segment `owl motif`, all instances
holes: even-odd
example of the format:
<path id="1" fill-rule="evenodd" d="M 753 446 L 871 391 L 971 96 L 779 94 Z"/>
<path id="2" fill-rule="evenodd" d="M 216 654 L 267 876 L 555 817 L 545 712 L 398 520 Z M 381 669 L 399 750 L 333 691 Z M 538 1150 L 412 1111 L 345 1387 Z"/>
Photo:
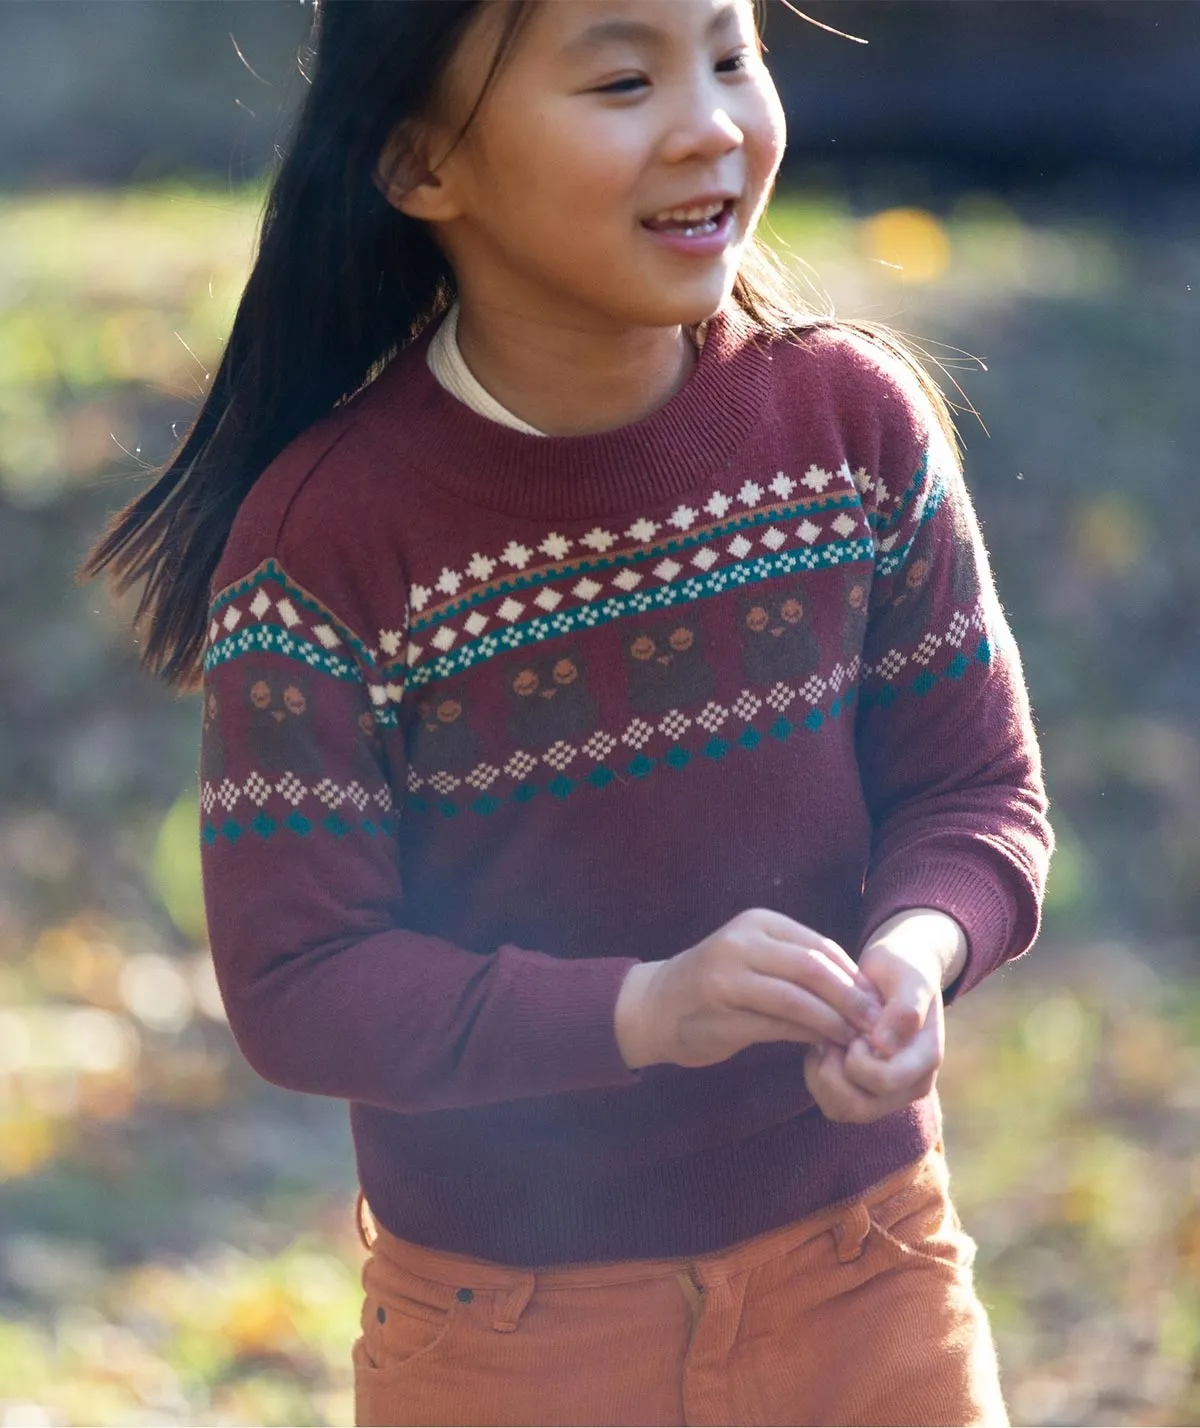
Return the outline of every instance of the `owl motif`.
<path id="1" fill-rule="evenodd" d="M 363 710 L 358 716 L 356 723 L 356 739 L 350 758 L 350 777 L 368 791 L 374 789 L 386 781 L 385 760 L 378 725 L 374 715 L 370 710 Z"/>
<path id="2" fill-rule="evenodd" d="M 572 649 L 531 654 L 519 663 L 509 665 L 506 675 L 510 711 L 509 732 L 520 748 L 547 747 L 560 740 L 576 738 L 591 733 L 598 719 L 598 709 L 587 687 L 578 652 Z"/>
<path id="3" fill-rule="evenodd" d="M 464 772 L 473 767 L 479 760 L 478 739 L 469 724 L 464 686 L 439 682 L 436 686 L 427 690 L 417 704 L 417 721 L 412 731 L 409 749 L 410 764 L 420 774 L 431 774 L 439 771 Z"/>
<path id="4" fill-rule="evenodd" d="M 811 618 L 808 595 L 803 585 L 778 585 L 768 589 L 761 587 L 741 595 L 743 658 L 745 673 L 752 682 L 761 685 L 807 677 L 819 670 L 820 650 L 809 623 Z"/>
<path id="5" fill-rule="evenodd" d="M 897 574 L 885 614 L 888 644 L 900 648 L 917 644 L 935 627 L 934 596 L 935 573 L 933 541 L 927 525 L 918 535 L 906 563 Z M 955 609 L 972 610 L 980 594 L 977 572 L 968 543 L 957 544 L 947 557 L 950 563 L 948 576 L 949 594 Z"/>
<path id="6" fill-rule="evenodd" d="M 247 747 L 257 769 L 265 773 L 317 774 L 321 772 L 322 762 L 313 726 L 313 716 L 307 683 L 299 675 L 272 671 L 251 671 L 247 681 L 249 716 L 247 727 Z"/>
<path id="7" fill-rule="evenodd" d="M 625 639 L 630 704 L 640 713 L 653 715 L 666 713 L 673 709 L 697 705 L 713 697 L 714 675 L 703 658 L 701 632 L 690 610 L 679 614 L 630 622 Z"/>
<path id="8" fill-rule="evenodd" d="M 842 653 L 849 659 L 861 654 L 868 621 L 870 593 L 870 577 L 862 571 L 852 569 L 845 574 L 843 585 L 842 618 Z"/>
<path id="9" fill-rule="evenodd" d="M 209 688 L 204 692 L 202 714 L 202 738 L 201 745 L 200 778 L 203 782 L 217 783 L 225 776 L 226 764 L 224 742 L 219 715 L 219 699 L 215 689 Z"/>

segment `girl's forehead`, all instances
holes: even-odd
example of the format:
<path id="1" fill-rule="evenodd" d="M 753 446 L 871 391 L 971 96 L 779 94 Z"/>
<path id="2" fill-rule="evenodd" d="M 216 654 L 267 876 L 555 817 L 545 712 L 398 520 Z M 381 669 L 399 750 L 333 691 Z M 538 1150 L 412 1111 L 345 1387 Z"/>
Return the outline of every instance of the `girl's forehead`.
<path id="1" fill-rule="evenodd" d="M 550 0 L 538 7 L 569 52 L 584 54 L 619 44 L 642 44 L 652 46 L 683 36 L 713 37 L 753 19 L 751 0 Z"/>
<path id="2" fill-rule="evenodd" d="M 566 62 L 602 57 L 605 51 L 622 47 L 652 50 L 683 42 L 721 39 L 725 34 L 754 28 L 754 0 L 528 0 L 517 51 L 535 52 L 540 59 L 552 58 Z M 503 29 L 506 11 L 515 0 L 494 0 L 485 7 L 476 35 L 481 49 L 490 51 L 490 44 Z"/>

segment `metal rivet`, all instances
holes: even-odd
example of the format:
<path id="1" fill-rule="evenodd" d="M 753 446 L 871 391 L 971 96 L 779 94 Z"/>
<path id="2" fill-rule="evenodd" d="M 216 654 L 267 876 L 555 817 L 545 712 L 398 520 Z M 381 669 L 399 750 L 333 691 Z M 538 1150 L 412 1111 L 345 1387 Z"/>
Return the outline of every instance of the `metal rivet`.
<path id="1" fill-rule="evenodd" d="M 460 1302 L 466 1303 L 473 1301 L 473 1291 L 469 1288 L 461 1288 L 456 1293 L 456 1299 Z"/>

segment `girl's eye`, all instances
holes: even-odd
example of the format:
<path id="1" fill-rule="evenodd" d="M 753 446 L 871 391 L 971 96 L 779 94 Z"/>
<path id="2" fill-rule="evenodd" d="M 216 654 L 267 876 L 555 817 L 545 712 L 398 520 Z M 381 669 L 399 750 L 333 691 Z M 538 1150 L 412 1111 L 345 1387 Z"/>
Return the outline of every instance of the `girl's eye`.
<path id="1" fill-rule="evenodd" d="M 649 85 L 644 76 L 631 75 L 613 81 L 605 85 L 597 87 L 594 92 L 602 94 L 621 95 L 633 95 Z"/>
<path id="2" fill-rule="evenodd" d="M 743 50 L 718 62 L 716 68 L 718 73 L 735 73 L 746 69 L 750 60 L 750 51 Z"/>

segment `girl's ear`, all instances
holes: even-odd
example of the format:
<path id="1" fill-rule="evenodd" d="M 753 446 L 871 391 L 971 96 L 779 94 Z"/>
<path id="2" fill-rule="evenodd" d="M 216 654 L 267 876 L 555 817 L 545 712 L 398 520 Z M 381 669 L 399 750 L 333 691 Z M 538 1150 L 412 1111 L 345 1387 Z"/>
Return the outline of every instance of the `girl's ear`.
<path id="1" fill-rule="evenodd" d="M 410 217 L 428 222 L 445 221 L 455 215 L 449 193 L 441 178 L 432 172 L 428 164 L 428 134 L 411 123 L 406 123 L 399 126 L 385 145 L 372 176 L 374 184 L 391 206 Z"/>

